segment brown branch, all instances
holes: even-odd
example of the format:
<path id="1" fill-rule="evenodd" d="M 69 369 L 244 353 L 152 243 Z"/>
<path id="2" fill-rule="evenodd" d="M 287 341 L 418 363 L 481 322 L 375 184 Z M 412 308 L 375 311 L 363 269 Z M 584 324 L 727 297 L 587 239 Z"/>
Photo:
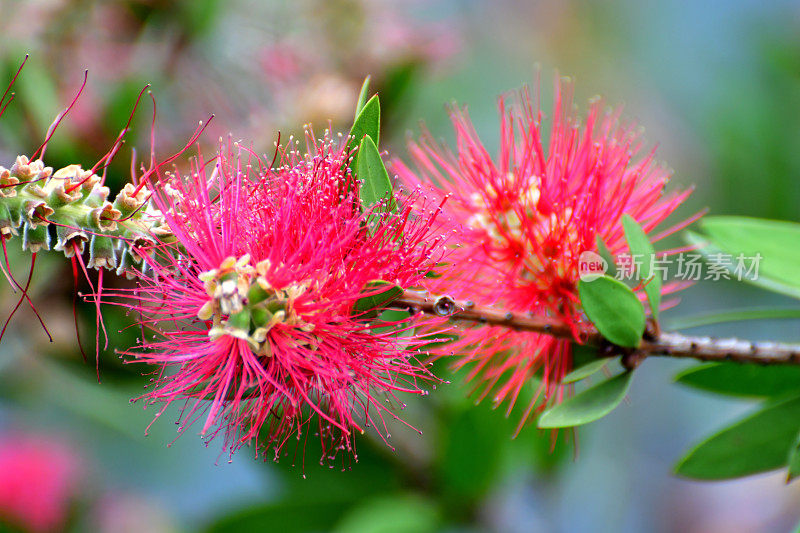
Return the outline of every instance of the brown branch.
<path id="1" fill-rule="evenodd" d="M 600 354 L 616 355 L 623 353 L 633 357 L 628 358 L 634 366 L 645 356 L 663 356 L 679 358 L 690 358 L 705 361 L 729 361 L 767 365 L 782 364 L 800 364 L 800 344 L 772 342 L 757 342 L 728 338 L 714 338 L 703 336 L 690 336 L 675 332 L 661 332 L 657 334 L 646 333 L 639 348 L 633 351 L 626 348 L 600 350 Z M 468 301 L 457 301 L 447 296 L 432 297 L 417 292 L 407 291 L 402 296 L 391 303 L 392 307 L 427 313 L 454 320 L 506 327 L 521 331 L 529 331 L 574 340 L 573 332 L 567 324 L 553 317 L 510 312 L 477 305 Z M 604 348 L 614 348 L 594 327 L 582 327 L 581 340 L 587 344 Z"/>

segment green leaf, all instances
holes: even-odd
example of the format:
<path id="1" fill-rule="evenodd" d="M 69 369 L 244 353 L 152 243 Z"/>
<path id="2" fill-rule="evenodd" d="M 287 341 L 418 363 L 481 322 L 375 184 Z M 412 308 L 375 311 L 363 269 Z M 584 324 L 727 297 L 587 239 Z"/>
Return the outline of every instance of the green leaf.
<path id="1" fill-rule="evenodd" d="M 390 211 L 395 209 L 392 184 L 380 154 L 376 145 L 370 137 L 365 137 L 361 142 L 357 157 L 357 167 L 356 176 L 363 182 L 360 193 L 361 206 L 366 210 L 383 199 L 388 199 Z"/>
<path id="2" fill-rule="evenodd" d="M 578 426 L 597 420 L 605 416 L 615 409 L 624 398 L 629 388 L 631 382 L 632 372 L 628 371 L 608 379 L 581 392 L 559 404 L 552 407 L 543 412 L 538 421 L 538 428 L 556 428 Z"/>
<path id="3" fill-rule="evenodd" d="M 797 274 L 797 266 L 800 262 L 800 224 L 791 222 L 742 217 L 722 216 L 724 217 L 708 217 L 703 220 L 701 225 L 710 240 L 717 249 L 734 256 L 734 267 L 737 254 L 741 254 L 746 258 L 754 257 L 759 253 L 762 257 L 759 266 L 758 279 L 751 279 L 753 276 L 743 276 L 744 280 L 768 289 L 800 299 L 800 278 Z M 709 259 L 710 251 L 704 251 L 704 255 Z M 748 260 L 745 267 L 750 265 Z"/>
<path id="4" fill-rule="evenodd" d="M 366 136 L 370 137 L 376 146 L 379 145 L 380 117 L 380 103 L 377 93 L 364 104 L 357 116 L 351 129 L 349 136 L 348 144 L 351 148 L 359 145 Z"/>
<path id="5" fill-rule="evenodd" d="M 643 307 L 637 296 L 623 282 L 604 276 L 591 281 L 579 280 L 578 289 L 581 302 L 585 313 L 601 334 L 609 341 L 620 346 L 635 348 L 639 346 L 645 327 L 646 320 Z"/>
<path id="6" fill-rule="evenodd" d="M 572 367 L 576 368 L 597 360 L 599 359 L 598 354 L 598 348 L 587 344 L 579 344 L 575 342 L 571 342 L 572 362 Z"/>
<path id="7" fill-rule="evenodd" d="M 653 318 L 658 322 L 658 317 L 661 299 L 662 281 L 661 277 L 653 273 L 652 262 L 655 257 L 655 251 L 648 237 L 639 224 L 630 216 L 630 215 L 626 214 L 622 217 L 623 228 L 630 251 L 633 256 L 641 256 L 642 260 L 636 263 L 640 279 L 646 283 L 644 288 L 649 302 Z"/>
<path id="8" fill-rule="evenodd" d="M 438 530 L 441 521 L 440 514 L 433 499 L 425 498 L 418 494 L 401 494 L 377 497 L 360 503 L 347 513 L 333 530 L 336 533 L 432 533 Z"/>
<path id="9" fill-rule="evenodd" d="M 280 531 L 284 533 L 302 533 L 312 531 L 326 531 L 345 513 L 350 502 L 345 500 L 333 499 L 329 501 L 289 501 L 265 504 L 237 510 L 230 514 L 217 519 L 204 530 L 208 533 L 239 533 L 245 531 Z"/>
<path id="10" fill-rule="evenodd" d="M 768 397 L 775 397 L 796 391 L 800 393 L 800 367 L 779 365 L 773 366 L 762 366 L 751 364 L 731 363 L 707 363 L 694 366 L 678 374 L 675 378 L 676 382 L 710 392 L 735 396 Z"/>
<path id="11" fill-rule="evenodd" d="M 437 457 L 433 463 L 436 469 L 435 478 L 443 493 L 461 501 L 480 501 L 491 488 L 501 474 L 500 470 L 504 446 L 508 441 L 497 436 L 509 433 L 505 418 L 500 417 L 486 405 L 476 406 L 469 403 L 445 419 L 440 430 L 440 445 L 437 450 Z M 476 456 L 482 459 L 476 462 Z"/>
<path id="12" fill-rule="evenodd" d="M 357 120 L 360 113 L 364 107 L 367 100 L 368 95 L 369 91 L 369 87 L 371 76 L 368 75 L 364 80 L 358 97 L 355 114 L 355 120 Z"/>
<path id="13" fill-rule="evenodd" d="M 219 19 L 221 8 L 224 4 L 219 0 L 200 0 L 196 1 L 176 4 L 176 10 L 181 14 L 175 17 L 176 21 L 180 24 L 180 28 L 186 33 L 187 37 L 196 38 L 202 35 L 206 35 L 213 26 Z"/>
<path id="14" fill-rule="evenodd" d="M 675 318 L 668 321 L 665 329 L 674 330 L 687 329 L 709 325 L 733 322 L 755 320 L 800 319 L 800 309 L 796 308 L 754 308 L 750 309 L 738 309 L 726 311 L 700 314 L 693 316 Z"/>
<path id="15" fill-rule="evenodd" d="M 578 367 L 573 370 L 564 377 L 561 382 L 564 384 L 576 382 L 584 379 L 605 368 L 611 360 L 611 358 L 600 358 Z"/>
<path id="16" fill-rule="evenodd" d="M 723 429 L 702 441 L 690 450 L 678 463 L 675 468 L 677 474 L 689 478 L 705 480 L 718 480 L 736 478 L 780 468 L 787 463 L 790 449 L 795 441 L 800 425 L 800 395 L 777 403 L 773 403 Z"/>
<path id="17" fill-rule="evenodd" d="M 387 309 L 380 313 L 378 319 L 379 323 L 384 322 L 392 323 L 392 325 L 379 327 L 372 330 L 376 333 L 395 332 L 394 337 L 408 337 L 414 335 L 414 328 L 409 326 L 408 320 L 411 316 L 408 311 L 399 309 Z M 398 322 L 398 324 L 393 324 Z"/>
<path id="18" fill-rule="evenodd" d="M 386 305 L 400 297 L 404 291 L 400 286 L 381 280 L 374 280 L 367 283 L 363 291 L 370 295 L 358 299 L 355 303 L 353 312 L 359 318 L 374 318 L 378 316 L 378 310 L 386 307 Z"/>
<path id="19" fill-rule="evenodd" d="M 794 444 L 791 449 L 789 455 L 787 474 L 787 484 L 800 475 L 800 433 L 795 439 Z"/>
<path id="20" fill-rule="evenodd" d="M 606 261 L 607 267 L 606 275 L 610 277 L 616 277 L 617 270 L 616 269 L 616 264 L 614 256 L 600 235 L 596 235 L 596 241 L 597 253 Z"/>

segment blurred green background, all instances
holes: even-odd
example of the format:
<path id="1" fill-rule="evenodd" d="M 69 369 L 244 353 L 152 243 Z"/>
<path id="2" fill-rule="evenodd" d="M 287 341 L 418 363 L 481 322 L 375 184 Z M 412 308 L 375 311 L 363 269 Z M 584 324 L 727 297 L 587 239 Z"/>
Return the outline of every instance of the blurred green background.
<path id="1" fill-rule="evenodd" d="M 47 149 L 47 165 L 93 164 L 111 147 L 143 85 L 150 82 L 157 103 L 156 150 L 163 157 L 180 148 L 200 121 L 216 114 L 203 141 L 211 151 L 214 139 L 229 133 L 268 153 L 278 135 L 296 134 L 307 121 L 347 132 L 360 81 L 369 73 L 384 105 L 385 145 L 404 158 L 404 138 L 422 118 L 436 136 L 453 139 L 443 104 L 454 100 L 468 105 L 477 129 L 490 148 L 497 147 L 496 95 L 532 80 L 538 62 L 546 94 L 556 69 L 575 78 L 578 104 L 599 93 L 642 125 L 680 186 L 697 185 L 683 215 L 708 207 L 713 211 L 800 221 L 800 7 L 795 0 L 664 1 L 653 7 L 636 1 L 410 0 L 179 1 L 0 0 L 0 81 L 9 80 L 26 53 L 32 54 L 15 88 L 16 98 L 0 121 L 0 164 L 10 166 L 16 154 L 35 151 L 54 116 L 72 99 L 88 67 L 90 82 Z M 68 262 L 57 254 L 39 259 L 31 293 L 55 339 L 52 344 L 24 305 L 0 344 L 0 437 L 26 431 L 70 446 L 81 460 L 68 527 L 74 531 L 415 531 L 643 531 L 788 531 L 800 517 L 800 490 L 774 473 L 727 483 L 696 483 L 672 477 L 670 467 L 689 443 L 748 409 L 746 401 L 724 401 L 670 384 L 671 376 L 688 363 L 651 359 L 637 372 L 628 402 L 605 419 L 578 431 L 577 447 L 530 427 L 511 440 L 517 417 L 467 399 L 468 388 L 442 364 L 439 373 L 451 381 L 420 401 L 412 397 L 403 417 L 424 434 L 396 425 L 391 434 L 396 453 L 371 437 L 358 441 L 358 461 L 333 469 L 319 466 L 309 445 L 306 466 L 259 461 L 245 448 L 229 463 L 216 442 L 207 447 L 190 433 L 174 441 L 177 411 L 164 414 L 144 437 L 154 412 L 129 403 L 148 381 L 137 365 L 123 365 L 111 349 L 101 354 L 102 385 L 98 385 L 93 360 L 94 309 L 79 304 L 80 330 L 91 361 L 84 363 L 77 347 L 73 323 L 73 285 Z M 728 281 L 692 286 L 664 320 L 708 310 L 792 304 L 788 300 Z M 148 158 L 151 106 L 148 98 L 135 117 L 128 141 L 108 171 L 112 191 L 129 177 L 131 148 Z M 800 342 L 800 323 L 786 320 L 701 328 L 694 332 Z M 107 313 L 113 346 L 134 341 L 126 316 Z M 2 316 L 8 315 L 18 299 L 4 283 L 0 289 Z M 30 259 L 12 249 L 14 274 L 24 279 Z"/>

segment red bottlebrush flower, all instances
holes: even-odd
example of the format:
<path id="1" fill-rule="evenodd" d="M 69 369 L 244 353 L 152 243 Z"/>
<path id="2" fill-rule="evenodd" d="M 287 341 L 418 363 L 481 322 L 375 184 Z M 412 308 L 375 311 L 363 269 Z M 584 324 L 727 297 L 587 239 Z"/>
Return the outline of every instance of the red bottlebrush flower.
<path id="1" fill-rule="evenodd" d="M 408 184 L 435 183 L 427 197 L 450 197 L 446 210 L 458 226 L 459 244 L 449 257 L 450 266 L 443 277 L 428 284 L 432 292 L 445 292 L 485 304 L 498 304 L 515 311 L 556 316 L 572 327 L 578 341 L 580 326 L 584 321 L 577 292 L 579 255 L 584 251 L 597 250 L 596 237 L 602 238 L 614 255 L 626 249 L 621 215 L 629 214 L 649 232 L 666 218 L 683 202 L 691 191 L 664 193 L 670 172 L 654 163 L 652 151 L 637 159 L 642 144 L 633 124 L 620 124 L 618 111 L 604 113 L 601 100 L 593 100 L 583 125 L 573 111 L 571 84 L 556 82 L 551 124 L 546 128 L 537 95 L 534 102 L 527 88 L 500 99 L 501 132 L 499 156 L 494 160 L 480 140 L 463 108 L 451 112 L 458 146 L 455 153 L 436 144 L 428 134 L 408 148 L 420 175 L 398 161 L 393 168 Z M 571 368 L 571 342 L 531 332 L 519 332 L 499 327 L 479 327 L 466 330 L 459 341 L 448 348 L 463 354 L 456 366 L 473 365 L 467 379 L 474 381 L 482 399 L 493 391 L 495 405 L 507 401 L 509 412 L 526 384 L 536 377 L 542 382 L 523 417 L 520 428 L 536 406 L 559 400 L 563 393 L 560 381 Z"/>
<path id="2" fill-rule="evenodd" d="M 288 438 L 305 439 L 309 433 L 319 433 L 326 460 L 353 447 L 353 433 L 374 425 L 385 440 L 388 432 L 383 419 L 396 392 L 423 393 L 419 385 L 432 376 L 410 356 L 417 340 L 413 335 L 397 336 L 390 326 L 401 329 L 403 322 L 374 322 L 354 307 L 363 296 L 381 294 L 386 288 L 364 289 L 377 279 L 403 287 L 416 286 L 442 256 L 441 238 L 432 235 L 435 214 L 415 211 L 410 201 L 393 213 L 379 205 L 362 214 L 357 195 L 358 188 L 347 167 L 349 154 L 342 143 L 334 143 L 329 136 L 317 142 L 308 134 L 306 154 L 294 142 L 282 154 L 282 166 L 274 169 L 238 145 L 225 146 L 212 166 L 197 160 L 189 176 L 169 175 L 151 181 L 154 200 L 175 240 L 151 249 L 150 274 L 139 274 L 139 289 L 113 292 L 111 300 L 141 314 L 141 324 L 158 333 L 143 338 L 143 349 L 126 353 L 140 361 L 159 366 L 153 389 L 144 398 L 149 403 L 164 403 L 159 415 L 173 402 L 184 404 L 178 431 L 203 418 L 200 434 L 210 439 L 222 432 L 230 454 L 246 444 L 254 444 L 259 453 L 273 448 L 276 460 Z"/>
<path id="3" fill-rule="evenodd" d="M 49 436 L 25 435 L 6 435 L 0 442 L 0 521 L 6 521 L 32 532 L 43 532 L 60 530 L 65 526 L 70 502 L 76 488 L 81 462 L 76 454 L 63 443 L 55 441 Z"/>

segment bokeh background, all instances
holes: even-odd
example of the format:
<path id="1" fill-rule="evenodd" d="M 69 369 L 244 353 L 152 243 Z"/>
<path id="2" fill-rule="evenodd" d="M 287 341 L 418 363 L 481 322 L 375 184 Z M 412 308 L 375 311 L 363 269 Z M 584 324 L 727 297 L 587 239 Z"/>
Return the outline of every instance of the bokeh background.
<path id="1" fill-rule="evenodd" d="M 532 80 L 538 63 L 547 94 L 556 71 L 575 78 L 578 104 L 599 93 L 641 124 L 680 186 L 697 185 L 684 215 L 708 206 L 712 212 L 800 220 L 800 5 L 791 0 L 661 1 L 656 7 L 640 1 L 389 0 L 125 0 L 0 0 L 0 85 L 8 82 L 26 53 L 32 54 L 15 88 L 16 98 L 0 121 L 0 164 L 10 166 L 16 154 L 35 151 L 52 119 L 73 97 L 89 68 L 88 86 L 48 147 L 47 165 L 93 164 L 109 149 L 146 82 L 157 100 L 156 149 L 162 157 L 180 148 L 200 121 L 215 115 L 202 142 L 210 148 L 218 136 L 231 134 L 267 153 L 281 131 L 284 139 L 309 122 L 347 132 L 360 81 L 370 73 L 383 102 L 385 147 L 404 158 L 404 140 L 422 118 L 437 137 L 452 139 L 444 104 L 454 100 L 467 106 L 488 147 L 497 147 L 496 95 Z M 43 478 L 42 485 L 13 488 L 40 518 L 36 530 L 105 531 L 383 531 L 623 531 L 683 532 L 790 531 L 800 518 L 800 490 L 776 473 L 725 483 L 696 483 L 671 476 L 671 466 L 690 443 L 751 407 L 747 402 L 721 400 L 671 384 L 673 374 L 690 363 L 652 359 L 638 370 L 628 402 L 605 419 L 579 430 L 576 446 L 528 427 L 511 440 L 516 418 L 471 401 L 459 376 L 440 369 L 451 382 L 420 401 L 411 398 L 404 418 L 424 434 L 396 426 L 391 434 L 396 453 L 369 436 L 358 442 L 359 460 L 333 469 L 319 466 L 310 446 L 305 464 L 261 462 L 244 449 L 230 463 L 216 442 L 207 447 L 190 432 L 175 440 L 174 412 L 165 413 L 144 436 L 154 413 L 130 402 L 149 381 L 138 365 L 123 365 L 111 349 L 101 352 L 101 385 L 97 380 L 93 358 L 93 307 L 78 302 L 79 329 L 90 360 L 84 364 L 74 329 L 72 276 L 67 261 L 55 254 L 39 258 L 31 294 L 55 340 L 51 343 L 29 309 L 21 306 L 0 344 L 0 483 Z M 731 282 L 700 283 L 682 294 L 682 305 L 664 314 L 666 322 L 705 311 L 754 306 L 789 306 L 791 301 Z M 146 97 L 124 147 L 109 169 L 109 185 L 116 188 L 130 175 L 131 147 L 148 158 L 152 104 Z M 800 323 L 789 320 L 699 328 L 694 331 L 800 342 Z M 105 314 L 113 345 L 134 341 L 125 315 Z M 0 289 L 0 319 L 10 314 L 18 297 L 4 283 Z M 10 250 L 15 275 L 24 279 L 30 258 Z M 67 500 L 64 510 L 46 502 Z"/>

